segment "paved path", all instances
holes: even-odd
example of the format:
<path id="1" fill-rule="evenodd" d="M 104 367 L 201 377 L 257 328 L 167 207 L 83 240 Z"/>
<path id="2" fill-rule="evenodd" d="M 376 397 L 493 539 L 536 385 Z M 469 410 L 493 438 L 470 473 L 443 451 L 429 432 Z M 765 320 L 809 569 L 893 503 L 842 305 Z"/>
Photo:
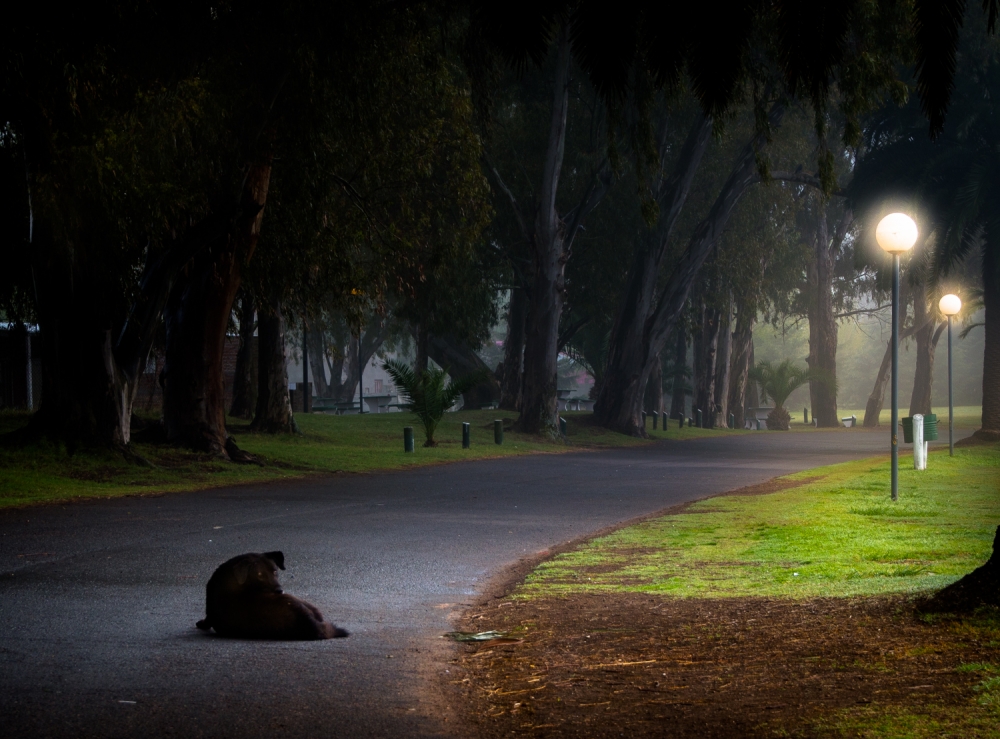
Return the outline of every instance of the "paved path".
<path id="1" fill-rule="evenodd" d="M 408 737 L 441 735 L 446 729 L 426 695 L 427 665 L 444 670 L 442 639 L 451 611 L 472 599 L 485 579 L 520 557 L 612 524 L 681 502 L 806 468 L 885 452 L 887 434 L 862 431 L 753 435 L 653 445 L 639 449 L 537 456 L 457 464 L 393 473 L 347 476 L 183 494 L 89 502 L 0 513 L 0 733 L 5 737 L 323 737 Z M 205 636 L 193 627 L 203 612 L 204 585 L 215 566 L 236 553 L 283 549 L 288 569 L 282 576 L 286 590 L 316 603 L 327 617 L 352 631 L 351 638 L 309 643 L 252 643 Z"/>

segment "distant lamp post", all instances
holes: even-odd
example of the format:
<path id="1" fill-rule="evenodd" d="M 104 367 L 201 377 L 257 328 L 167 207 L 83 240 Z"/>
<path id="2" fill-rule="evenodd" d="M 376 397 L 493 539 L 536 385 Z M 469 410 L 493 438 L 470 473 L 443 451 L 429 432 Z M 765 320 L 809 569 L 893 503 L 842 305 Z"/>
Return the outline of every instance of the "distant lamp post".
<path id="1" fill-rule="evenodd" d="M 946 294 L 939 300 L 939 310 L 947 317 L 948 323 L 948 387 L 949 409 L 949 442 L 950 456 L 954 454 L 953 390 L 952 377 L 952 318 L 960 312 L 962 304 L 961 299 L 953 294 Z"/>
<path id="2" fill-rule="evenodd" d="M 875 236 L 879 247 L 893 256 L 892 297 L 892 336 L 891 403 L 891 499 L 895 502 L 898 498 L 898 346 L 899 322 L 898 306 L 899 300 L 899 257 L 910 250 L 916 242 L 918 235 L 917 227 L 913 219 L 902 213 L 893 213 L 884 217 L 877 226 Z"/>

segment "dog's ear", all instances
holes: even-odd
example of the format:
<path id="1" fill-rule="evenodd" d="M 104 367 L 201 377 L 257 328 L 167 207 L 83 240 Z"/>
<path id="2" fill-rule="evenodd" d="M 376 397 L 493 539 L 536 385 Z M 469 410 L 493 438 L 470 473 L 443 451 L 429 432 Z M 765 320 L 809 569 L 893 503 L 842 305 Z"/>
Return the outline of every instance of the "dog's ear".
<path id="1" fill-rule="evenodd" d="M 233 565 L 233 575 L 235 578 L 238 585 L 243 586 L 246 582 L 249 576 L 250 564 L 245 559 Z"/>
<path id="2" fill-rule="evenodd" d="M 273 551 L 271 552 L 267 552 L 263 555 L 274 562 L 281 570 L 285 570 L 284 561 L 284 554 L 280 551 Z"/>

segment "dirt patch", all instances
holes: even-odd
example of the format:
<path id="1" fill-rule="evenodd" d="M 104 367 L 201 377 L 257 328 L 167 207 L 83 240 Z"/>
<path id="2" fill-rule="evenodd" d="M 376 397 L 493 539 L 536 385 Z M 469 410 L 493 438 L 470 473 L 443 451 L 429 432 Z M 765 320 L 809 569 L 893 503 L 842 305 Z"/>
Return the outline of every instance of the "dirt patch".
<path id="1" fill-rule="evenodd" d="M 862 709 L 870 703 L 927 711 L 928 695 L 935 705 L 969 705 L 981 673 L 955 671 L 961 663 L 1000 663 L 997 625 L 982 630 L 946 621 L 929 623 L 918 618 L 909 599 L 898 597 L 796 601 L 765 599 L 683 599 L 628 593 L 589 595 L 521 601 L 497 600 L 466 612 L 457 628 L 468 631 L 498 630 L 520 638 L 516 644 L 459 644 L 451 671 L 450 694 L 470 725 L 467 734 L 488 737 L 532 736 L 549 737 L 678 737 L 825 736 L 817 722 L 843 709 Z"/>

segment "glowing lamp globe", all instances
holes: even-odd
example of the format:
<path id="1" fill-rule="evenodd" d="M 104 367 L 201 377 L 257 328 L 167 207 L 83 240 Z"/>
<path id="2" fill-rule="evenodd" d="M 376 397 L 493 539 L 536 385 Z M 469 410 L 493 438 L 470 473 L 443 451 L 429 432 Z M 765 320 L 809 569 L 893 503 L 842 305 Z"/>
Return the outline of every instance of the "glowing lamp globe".
<path id="1" fill-rule="evenodd" d="M 960 312 L 962 304 L 961 300 L 957 295 L 951 294 L 947 294 L 942 297 L 939 302 L 939 308 L 941 313 L 946 316 L 954 316 Z"/>
<path id="2" fill-rule="evenodd" d="M 881 249 L 890 254 L 901 254 L 910 250 L 916 242 L 918 234 L 916 223 L 904 213 L 893 213 L 884 217 L 879 223 L 876 229 L 876 240 Z"/>

